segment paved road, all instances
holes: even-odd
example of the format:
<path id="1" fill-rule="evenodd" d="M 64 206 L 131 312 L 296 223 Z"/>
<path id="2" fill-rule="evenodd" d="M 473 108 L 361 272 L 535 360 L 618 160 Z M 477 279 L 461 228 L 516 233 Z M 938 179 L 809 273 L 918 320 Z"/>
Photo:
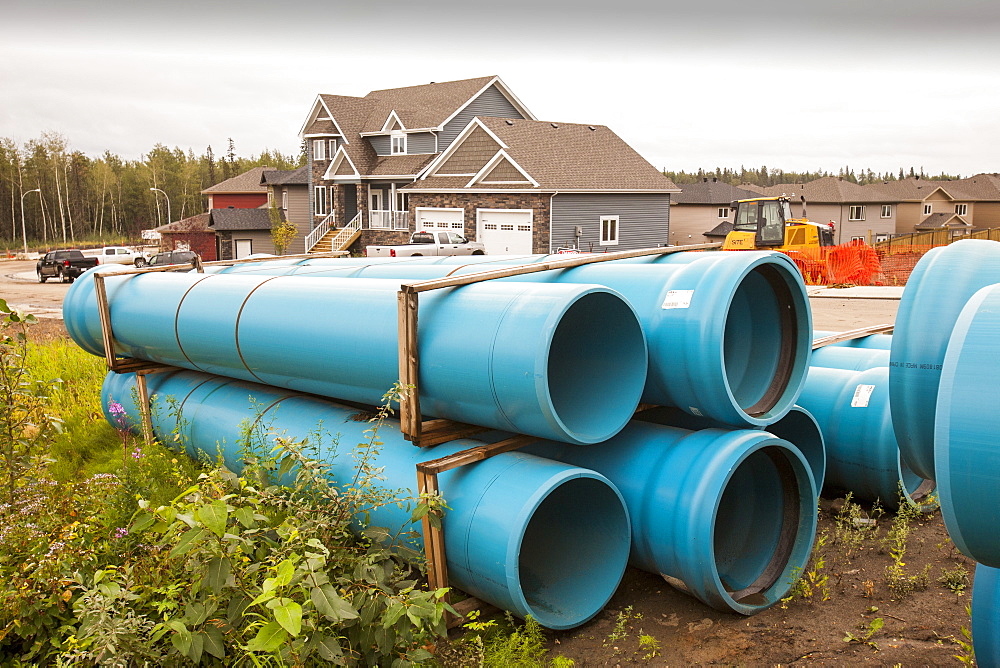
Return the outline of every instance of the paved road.
<path id="1" fill-rule="evenodd" d="M 70 284 L 64 284 L 52 278 L 44 284 L 38 283 L 35 272 L 36 261 L 15 261 L 0 261 L 0 297 L 6 300 L 10 306 L 32 313 L 37 317 L 48 318 L 62 318 L 61 308 L 64 296 Z"/>

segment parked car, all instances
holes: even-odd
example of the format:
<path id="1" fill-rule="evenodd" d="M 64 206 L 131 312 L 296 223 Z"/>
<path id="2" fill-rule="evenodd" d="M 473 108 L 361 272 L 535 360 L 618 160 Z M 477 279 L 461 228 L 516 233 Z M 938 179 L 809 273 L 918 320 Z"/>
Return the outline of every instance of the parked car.
<path id="1" fill-rule="evenodd" d="M 61 250 L 46 253 L 36 264 L 36 271 L 39 283 L 45 283 L 48 278 L 58 278 L 64 283 L 71 282 L 87 270 L 98 265 L 98 259 L 94 257 L 85 257 L 80 250 Z"/>
<path id="2" fill-rule="evenodd" d="M 140 251 L 120 246 L 102 247 L 99 256 L 100 264 L 112 264 L 133 265 L 137 267 L 142 267 L 146 265 L 148 260 L 148 255 Z"/>
<path id="3" fill-rule="evenodd" d="M 150 267 L 155 267 L 182 264 L 191 264 L 196 258 L 201 257 L 193 251 L 185 250 L 175 250 L 162 252 L 155 255 L 146 263 Z"/>
<path id="4" fill-rule="evenodd" d="M 374 245 L 365 247 L 365 255 L 369 257 L 403 257 L 426 256 L 465 255 L 482 255 L 486 254 L 485 246 L 479 242 L 470 242 L 463 236 L 453 232 L 439 231 L 419 231 L 411 234 L 410 243 L 406 245 L 390 246 L 382 246 Z"/>

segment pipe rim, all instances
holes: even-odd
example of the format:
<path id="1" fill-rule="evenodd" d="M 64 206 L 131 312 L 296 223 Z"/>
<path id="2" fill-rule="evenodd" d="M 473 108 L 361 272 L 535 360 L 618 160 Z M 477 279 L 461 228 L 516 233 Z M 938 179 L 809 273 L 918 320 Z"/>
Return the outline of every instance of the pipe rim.
<path id="1" fill-rule="evenodd" d="M 518 525 L 522 529 L 508 538 L 506 579 L 510 586 L 509 590 L 515 601 L 542 626 L 556 630 L 573 628 L 588 621 L 601 611 L 614 594 L 627 566 L 631 540 L 631 522 L 623 496 L 616 486 L 604 476 L 591 470 L 574 467 L 556 474 L 525 503 L 518 510 Z M 526 569 L 524 559 L 531 550 L 528 542 L 534 540 L 532 523 L 542 519 L 540 511 L 548 510 L 547 505 L 555 504 L 554 508 L 560 508 L 558 498 L 570 486 L 581 486 L 580 483 L 605 493 L 603 501 L 610 502 L 612 512 L 617 514 L 619 536 L 613 536 L 606 525 L 599 526 L 590 521 L 594 507 L 601 499 L 592 494 L 586 494 L 587 505 L 576 508 L 588 508 L 586 513 L 578 513 L 576 530 L 571 532 L 581 548 L 604 544 L 596 550 L 599 563 L 592 568 L 567 569 L 565 563 L 558 568 L 563 577 L 558 587 L 563 590 L 588 591 L 587 610 L 562 612 L 540 606 L 529 600 L 531 587 L 526 585 Z M 546 543 L 551 541 L 553 535 L 545 534 Z M 552 587 L 546 588 L 546 595 L 551 597 Z M 582 552 L 578 549 L 573 556 L 579 556 Z M 559 514 L 565 516 L 562 508 Z"/>

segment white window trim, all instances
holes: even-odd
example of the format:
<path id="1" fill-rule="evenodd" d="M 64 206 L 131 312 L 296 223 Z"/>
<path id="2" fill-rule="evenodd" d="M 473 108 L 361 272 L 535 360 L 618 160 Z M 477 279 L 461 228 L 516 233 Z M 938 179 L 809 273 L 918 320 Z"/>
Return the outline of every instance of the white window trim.
<path id="1" fill-rule="evenodd" d="M 328 215 L 327 204 L 327 186 L 314 186 L 314 216 L 324 216 Z"/>
<path id="2" fill-rule="evenodd" d="M 881 218 L 892 218 L 892 204 L 885 204 L 881 206 Z"/>
<path id="3" fill-rule="evenodd" d="M 615 246 L 619 244 L 619 238 L 620 234 L 619 225 L 619 216 L 616 215 L 612 216 L 600 216 L 600 227 L 599 231 L 600 237 L 600 246 Z M 605 241 L 605 223 L 613 223 L 613 235 L 608 234 L 609 238 Z"/>
<path id="4" fill-rule="evenodd" d="M 960 216 L 964 216 L 968 215 L 968 204 L 955 204 L 955 214 Z"/>
<path id="5" fill-rule="evenodd" d="M 287 190 L 283 189 L 281 195 L 281 209 L 286 210 L 288 209 L 288 194 Z"/>
<path id="6" fill-rule="evenodd" d="M 313 154 L 313 161 L 326 160 L 326 155 L 327 139 L 314 139 L 312 144 Z"/>
<path id="7" fill-rule="evenodd" d="M 401 131 L 393 131 L 390 135 L 390 155 L 405 155 L 407 152 L 407 135 Z M 401 151 L 396 149 L 398 140 Z"/>
<path id="8" fill-rule="evenodd" d="M 849 205 L 849 221 L 864 221 L 865 219 L 866 209 L 865 205 Z M 861 216 L 855 216 L 856 210 Z"/>
<path id="9" fill-rule="evenodd" d="M 718 219 L 728 219 L 730 210 L 732 210 L 728 207 L 719 207 L 718 210 Z"/>
<path id="10" fill-rule="evenodd" d="M 931 215 L 933 212 L 933 208 L 932 204 L 926 202 L 923 206 L 923 215 Z"/>

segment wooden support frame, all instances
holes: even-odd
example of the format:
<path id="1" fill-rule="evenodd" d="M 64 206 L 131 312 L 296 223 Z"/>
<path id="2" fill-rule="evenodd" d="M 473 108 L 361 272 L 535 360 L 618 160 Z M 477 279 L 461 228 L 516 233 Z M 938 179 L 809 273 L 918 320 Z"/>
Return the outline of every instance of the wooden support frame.
<path id="1" fill-rule="evenodd" d="M 427 291 L 460 286 L 491 280 L 623 259 L 698 250 L 711 250 L 720 248 L 722 243 L 708 243 L 683 246 L 655 248 L 587 255 L 573 255 L 545 262 L 490 269 L 460 276 L 450 276 L 402 284 L 398 296 L 399 383 L 405 389 L 400 399 L 400 413 L 401 431 L 405 438 L 421 448 L 477 433 L 483 429 L 455 423 L 449 429 L 440 420 L 422 422 L 419 399 L 419 377 L 418 326 L 419 294 Z"/>
<path id="2" fill-rule="evenodd" d="M 449 470 L 484 460 L 499 454 L 516 450 L 538 439 L 521 435 L 494 443 L 475 447 L 433 460 L 417 463 L 416 471 L 419 494 L 439 495 L 438 475 Z M 435 526 L 428 515 L 422 519 L 422 531 L 427 568 L 428 586 L 431 591 L 449 587 L 443 529 Z M 476 608 L 478 603 L 465 603 L 463 607 L 466 612 Z"/>
<path id="3" fill-rule="evenodd" d="M 890 324 L 882 324 L 873 326 L 859 328 L 813 339 L 812 348 L 814 350 L 836 343 L 865 337 L 877 334 L 888 334 L 892 333 L 894 329 L 894 325 Z"/>

